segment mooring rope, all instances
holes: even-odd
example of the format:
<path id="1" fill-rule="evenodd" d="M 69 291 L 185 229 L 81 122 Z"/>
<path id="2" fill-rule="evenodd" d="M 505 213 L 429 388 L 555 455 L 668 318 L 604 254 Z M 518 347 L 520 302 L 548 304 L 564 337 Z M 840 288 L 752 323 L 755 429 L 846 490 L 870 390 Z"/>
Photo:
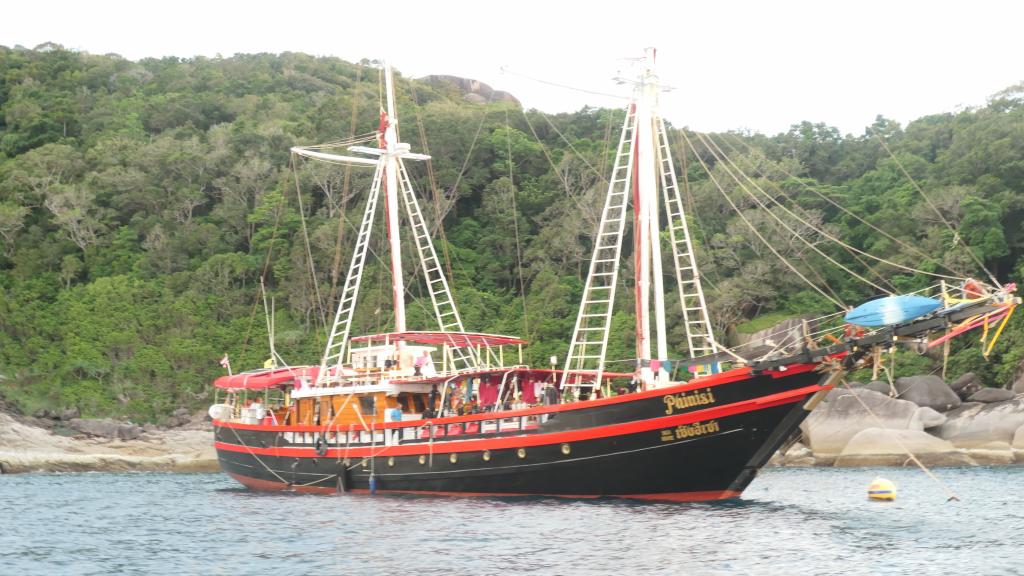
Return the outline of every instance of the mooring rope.
<path id="1" fill-rule="evenodd" d="M 959 497 L 944 483 L 932 473 L 902 441 L 897 435 L 893 434 L 891 429 L 885 427 L 881 420 L 859 396 L 853 390 L 844 377 L 842 381 L 845 388 L 851 392 L 852 394 L 880 428 L 886 431 L 891 437 L 918 467 L 944 490 L 948 496 L 947 501 L 960 501 Z"/>

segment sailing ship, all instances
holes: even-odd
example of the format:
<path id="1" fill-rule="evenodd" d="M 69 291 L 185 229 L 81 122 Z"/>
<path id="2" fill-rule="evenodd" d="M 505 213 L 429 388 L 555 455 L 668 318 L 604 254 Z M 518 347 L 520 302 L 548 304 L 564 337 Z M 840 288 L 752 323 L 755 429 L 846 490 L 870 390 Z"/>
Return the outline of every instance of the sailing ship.
<path id="1" fill-rule="evenodd" d="M 428 159 L 398 140 L 392 71 L 385 63 L 384 75 L 387 110 L 382 115 L 378 147 L 352 146 L 345 156 L 314 147 L 295 147 L 292 151 L 307 158 L 372 168 L 375 174 L 326 347 L 318 365 L 270 368 L 220 377 L 214 385 L 227 399 L 210 407 L 221 469 L 250 489 L 329 493 L 401 493 L 447 495 L 607 497 L 670 501 L 698 501 L 738 497 L 820 400 L 851 369 L 872 361 L 876 351 L 899 340 L 1003 321 L 1017 302 L 1012 287 L 987 287 L 985 294 L 867 329 L 845 330 L 842 322 L 821 331 L 803 330 L 795 339 L 742 355 L 721 346 L 714 337 L 665 127 L 657 106 L 659 90 L 652 49 L 641 60 L 621 132 L 582 298 L 564 364 L 543 369 L 528 367 L 521 358 L 524 339 L 465 330 L 404 163 Z M 394 331 L 360 336 L 350 334 L 380 192 L 384 192 L 394 306 Z M 609 372 L 606 356 L 625 233 L 632 228 L 636 317 L 636 364 L 630 373 Z M 433 331 L 411 330 L 406 327 L 399 216 L 403 209 L 438 326 Z M 670 261 L 681 305 L 690 359 L 669 367 L 663 260 Z M 660 232 L 667 227 L 671 257 L 663 258 Z M 680 371 L 690 377 L 686 382 L 671 380 Z"/>

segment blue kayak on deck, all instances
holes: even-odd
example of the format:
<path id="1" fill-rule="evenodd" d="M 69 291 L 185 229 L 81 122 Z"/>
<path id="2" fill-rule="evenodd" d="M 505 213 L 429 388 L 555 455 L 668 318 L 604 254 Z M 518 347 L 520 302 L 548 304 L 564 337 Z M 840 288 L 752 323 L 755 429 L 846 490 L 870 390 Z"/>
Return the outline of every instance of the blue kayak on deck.
<path id="1" fill-rule="evenodd" d="M 870 301 L 855 308 L 845 315 L 845 321 L 851 324 L 868 327 L 877 327 L 897 324 L 923 316 L 939 308 L 942 303 L 938 300 L 918 295 L 901 295 L 886 297 Z"/>

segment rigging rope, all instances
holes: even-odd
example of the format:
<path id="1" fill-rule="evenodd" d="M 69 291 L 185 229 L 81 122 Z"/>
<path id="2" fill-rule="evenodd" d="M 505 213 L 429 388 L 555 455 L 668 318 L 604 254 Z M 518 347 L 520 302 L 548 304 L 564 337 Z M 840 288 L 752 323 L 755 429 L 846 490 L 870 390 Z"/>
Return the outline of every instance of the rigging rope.
<path id="1" fill-rule="evenodd" d="M 438 186 L 432 158 L 427 158 L 426 161 L 428 181 L 431 191 L 435 216 L 435 224 L 440 233 L 442 254 L 448 279 L 454 280 L 449 249 L 440 206 L 440 199 L 441 193 Z M 424 154 L 430 156 L 429 148 L 417 94 L 413 83 L 409 82 L 409 88 L 414 106 L 414 113 L 416 118 L 421 145 Z M 452 296 L 454 304 L 454 291 Z M 465 271 L 460 262 L 460 267 Z"/>
<path id="2" fill-rule="evenodd" d="M 721 194 L 740 218 L 751 230 L 761 242 L 795 274 L 812 288 L 828 300 L 839 307 L 843 308 L 847 307 L 842 302 L 834 298 L 812 282 L 775 249 L 775 248 L 753 225 L 729 196 L 713 174 L 711 170 L 697 152 L 696 148 L 684 132 L 681 132 L 682 136 L 701 164 L 711 180 L 715 185 Z"/>
<path id="3" fill-rule="evenodd" d="M 577 196 L 572 193 L 568 181 L 558 169 L 547 147 L 539 137 L 525 110 L 522 110 L 523 116 L 526 123 L 553 171 L 562 183 L 567 196 L 575 203 L 581 215 L 588 220 L 588 223 L 592 225 L 592 229 L 598 228 L 598 221 L 590 216 L 590 213 L 585 208 Z M 599 174 L 602 182 L 608 182 L 603 176 Z"/>
<path id="4" fill-rule="evenodd" d="M 701 133 L 697 133 L 697 136 L 725 170 L 748 196 L 760 207 L 786 229 L 810 248 L 834 265 L 861 281 L 887 294 L 892 295 L 891 291 L 870 281 L 834 259 L 825 253 L 796 231 L 775 214 L 751 193 L 747 187 L 733 173 L 733 169 L 745 178 L 752 186 L 786 213 L 795 219 L 823 236 L 839 243 L 839 241 L 822 229 L 817 228 L 791 211 L 766 192 L 752 179 L 744 172 L 712 142 Z M 836 293 L 829 288 L 830 292 Z"/>
<path id="5" fill-rule="evenodd" d="M 962 280 L 961 278 L 942 275 L 928 272 L 894 262 L 884 258 L 879 257 L 855 247 L 830 234 L 823 229 L 819 231 L 822 235 L 849 251 L 857 253 L 885 264 L 906 270 L 910 272 L 948 279 L 958 280 Z M 798 220 L 805 224 L 809 224 L 762 190 L 765 195 L 786 212 Z"/>
<path id="6" fill-rule="evenodd" d="M 543 84 L 589 94 L 602 96 L 625 100 L 630 100 L 630 97 L 624 96 L 620 94 L 613 94 L 575 87 L 568 85 L 553 82 L 544 80 L 514 71 L 509 70 L 507 66 L 503 66 L 500 70 L 504 73 L 520 77 Z"/>
<path id="7" fill-rule="evenodd" d="M 516 197 L 516 190 L 513 177 L 513 164 L 511 144 L 511 130 L 509 124 L 508 112 L 506 109 L 505 113 L 506 135 L 509 171 L 509 178 L 512 212 L 514 235 L 515 239 L 517 262 L 517 268 L 523 311 L 524 337 L 528 337 L 529 332 L 527 303 L 522 268 L 522 258 L 520 238 L 518 223 L 518 215 Z"/>
<path id="8" fill-rule="evenodd" d="M 326 327 L 326 313 L 324 307 L 324 303 L 320 291 L 310 244 L 302 200 L 302 194 L 295 162 L 295 156 L 294 152 L 291 156 L 291 166 L 294 177 L 296 197 L 298 202 L 301 226 L 303 233 L 304 244 L 309 264 L 310 277 L 313 284 L 317 307 L 320 315 L 321 325 Z M 318 335 L 320 331 L 315 331 Z"/>
<path id="9" fill-rule="evenodd" d="M 959 238 L 965 250 L 979 267 L 986 274 L 996 287 L 1001 288 L 1002 286 L 980 259 L 967 244 L 952 225 L 942 214 L 938 208 L 913 177 L 909 173 L 888 146 L 884 140 L 872 126 L 868 126 L 869 129 L 892 159 L 899 169 L 911 183 L 917 191 L 926 201 L 939 218 L 947 227 L 951 231 Z"/>
<path id="10" fill-rule="evenodd" d="M 959 499 L 953 491 L 933 474 L 907 447 L 898 436 L 890 429 L 885 426 L 878 417 L 863 400 L 859 395 L 855 393 L 845 378 L 842 381 L 845 388 L 851 391 L 851 393 L 875 422 L 879 428 L 886 430 L 891 437 L 917 466 L 943 489 L 948 496 L 947 501 L 959 501 Z"/>
<path id="11" fill-rule="evenodd" d="M 769 173 L 758 166 L 756 162 L 748 156 L 741 153 L 735 148 L 725 142 L 731 152 L 739 156 L 749 169 L 755 174 L 763 178 L 771 188 L 808 218 L 812 217 L 812 213 L 800 206 L 797 202 L 782 186 L 772 180 Z M 843 242 L 838 245 L 867 271 L 889 288 L 892 293 L 900 291 L 891 281 L 880 273 L 854 250 Z M 707 136 L 724 155 L 726 154 L 709 133 Z M 781 173 L 787 173 L 779 167 Z M 757 157 L 764 159 L 763 155 Z"/>
<path id="12" fill-rule="evenodd" d="M 341 198 L 338 207 L 340 215 L 338 222 L 334 257 L 332 262 L 331 277 L 331 290 L 329 294 L 328 303 L 333 310 L 335 306 L 335 299 L 337 295 L 337 286 L 341 265 L 341 255 L 344 236 L 344 222 L 343 217 L 346 211 L 347 203 L 350 195 L 352 166 L 346 166 L 343 178 Z M 354 134 L 357 126 L 358 114 L 359 93 L 358 89 L 361 79 L 363 67 L 357 65 L 355 85 L 351 104 L 350 123 L 350 132 Z"/>
<path id="13" fill-rule="evenodd" d="M 922 270 L 886 261 L 865 253 L 869 257 L 909 271 L 935 277 L 961 281 L 967 275 L 951 268 L 914 246 L 892 235 L 843 206 L 824 193 L 808 185 L 800 178 L 788 171 L 782 166 L 776 167 L 784 174 L 792 178 L 804 189 L 814 194 L 834 207 L 907 250 L 914 253 L 926 261 L 932 261 L 943 268 L 961 276 L 950 276 Z M 732 135 L 733 139 L 744 145 L 749 152 L 761 153 L 760 151 L 744 141 L 736 135 Z M 727 143 L 732 150 L 738 151 L 735 147 Z"/>

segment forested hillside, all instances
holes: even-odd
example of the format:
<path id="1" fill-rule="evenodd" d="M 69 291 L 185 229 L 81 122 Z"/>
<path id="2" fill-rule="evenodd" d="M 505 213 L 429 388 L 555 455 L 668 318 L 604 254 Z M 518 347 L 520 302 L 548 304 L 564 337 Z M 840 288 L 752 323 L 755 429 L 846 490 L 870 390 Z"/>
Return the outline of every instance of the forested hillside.
<path id="1" fill-rule="evenodd" d="M 226 352 L 236 370 L 261 366 L 269 354 L 260 279 L 275 310 L 277 349 L 292 364 L 317 362 L 372 174 L 290 158 L 289 146 L 338 140 L 376 130 L 380 118 L 378 66 L 293 54 L 129 61 L 114 55 L 91 55 L 46 45 L 33 50 L 0 48 L 0 394 L 27 410 L 76 406 L 85 414 L 158 420 L 178 407 L 205 404 Z M 848 271 L 889 289 L 918 289 L 935 281 L 831 243 L 832 236 L 896 264 L 944 274 L 984 276 L 979 260 L 1003 282 L 1020 279 L 1024 266 L 1024 84 L 994 95 L 985 107 L 923 117 L 904 127 L 881 117 L 860 135 L 843 135 L 825 124 L 800 123 L 784 134 L 701 134 L 673 129 L 677 166 L 692 209 L 691 220 L 717 331 L 746 330 L 785 315 L 835 311 L 830 299 L 854 305 L 880 292 Z M 543 365 L 567 349 L 623 111 L 595 109 L 551 116 L 518 108 L 515 103 L 468 101 L 455 84 L 398 79 L 402 140 L 433 156 L 432 164 L 410 165 L 438 245 L 448 261 L 467 330 L 525 335 L 530 361 Z M 990 363 L 983 363 L 976 341 L 960 343 L 951 361 L 952 374 L 974 368 L 999 387 L 1010 380 L 1024 352 L 1024 320 L 1014 318 Z M 375 238 L 354 333 L 387 330 L 391 318 L 383 234 Z M 630 366 L 633 304 L 622 298 L 609 357 Z M 430 329 L 432 314 L 413 266 L 408 265 L 409 326 Z M 728 178 L 726 155 L 775 200 L 757 200 Z M 747 220 L 821 292 L 805 285 L 746 224 Z M 669 318 L 676 357 L 687 353 L 679 314 Z M 801 217 L 785 226 L 786 205 Z M 931 360 L 911 359 L 905 364 L 919 368 Z"/>

